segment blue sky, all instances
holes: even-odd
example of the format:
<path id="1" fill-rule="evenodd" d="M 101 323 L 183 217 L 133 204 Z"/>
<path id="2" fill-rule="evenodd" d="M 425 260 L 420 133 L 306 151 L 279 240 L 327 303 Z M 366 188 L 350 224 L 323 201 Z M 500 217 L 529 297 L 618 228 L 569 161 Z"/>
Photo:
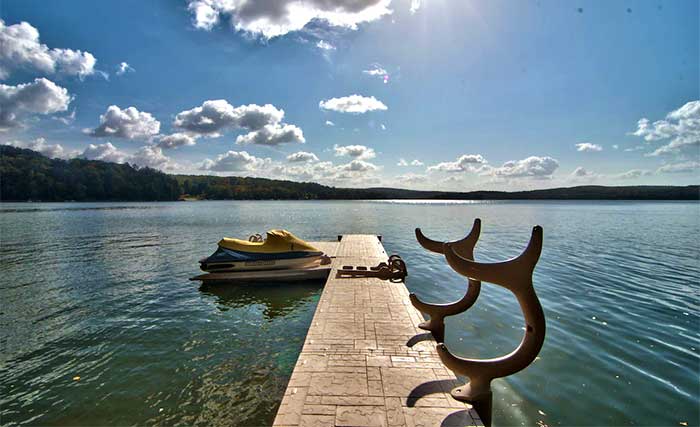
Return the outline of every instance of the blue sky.
<path id="1" fill-rule="evenodd" d="M 576 1 L 322 0 L 263 2 L 244 0 L 122 1 L 118 2 L 3 0 L 0 6 L 0 142 L 36 149 L 54 157 L 85 157 L 154 167 L 173 173 L 240 175 L 314 181 L 337 186 L 389 186 L 454 190 L 539 188 L 574 185 L 697 184 L 700 178 L 699 11 L 697 1 Z"/>

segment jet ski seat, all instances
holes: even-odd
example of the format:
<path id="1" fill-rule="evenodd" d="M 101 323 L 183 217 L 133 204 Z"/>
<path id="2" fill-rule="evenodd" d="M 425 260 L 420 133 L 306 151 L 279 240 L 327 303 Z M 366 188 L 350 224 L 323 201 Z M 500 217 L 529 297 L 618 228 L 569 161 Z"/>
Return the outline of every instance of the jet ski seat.
<path id="1" fill-rule="evenodd" d="M 273 253 L 296 252 L 321 252 L 321 251 L 286 230 L 271 230 L 267 232 L 267 238 L 263 241 L 250 241 L 241 239 L 225 237 L 218 243 L 219 247 L 231 250 L 252 253 Z"/>

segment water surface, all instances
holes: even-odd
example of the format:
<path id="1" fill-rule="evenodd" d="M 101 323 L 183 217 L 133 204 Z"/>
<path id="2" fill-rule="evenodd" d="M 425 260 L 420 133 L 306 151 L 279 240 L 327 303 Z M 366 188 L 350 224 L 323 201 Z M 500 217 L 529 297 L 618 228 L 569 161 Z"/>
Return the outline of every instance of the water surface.
<path id="1" fill-rule="evenodd" d="M 383 235 L 387 252 L 400 254 L 409 264 L 408 288 L 427 301 L 444 302 L 460 298 L 466 284 L 439 256 L 420 249 L 412 234 L 416 225 L 435 240 L 463 237 L 475 217 L 482 217 L 482 235 L 476 250 L 477 261 L 497 261 L 515 256 L 524 248 L 534 224 L 545 227 L 544 251 L 535 273 L 535 286 L 547 316 L 547 338 L 539 359 L 532 366 L 508 379 L 495 381 L 494 425 L 680 425 L 698 425 L 700 347 L 700 203 L 615 202 L 247 202 L 0 204 L 0 413 L 2 425 L 260 425 L 272 422 L 322 290 L 322 284 L 201 288 L 187 279 L 198 273 L 197 260 L 212 252 L 220 236 L 243 236 L 282 226 L 309 240 L 331 240 L 342 233 L 374 233 Z M 456 354 L 473 357 L 495 357 L 512 350 L 522 337 L 522 317 L 513 295 L 495 286 L 484 283 L 478 303 L 466 313 L 448 319 L 446 342 Z"/>

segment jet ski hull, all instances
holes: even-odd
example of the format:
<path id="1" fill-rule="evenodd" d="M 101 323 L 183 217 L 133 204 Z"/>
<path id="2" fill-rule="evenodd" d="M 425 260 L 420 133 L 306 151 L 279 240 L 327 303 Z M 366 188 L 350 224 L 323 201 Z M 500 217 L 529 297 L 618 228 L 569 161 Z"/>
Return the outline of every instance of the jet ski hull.
<path id="1" fill-rule="evenodd" d="M 250 271 L 261 270 L 268 270 L 302 268 L 309 266 L 313 266 L 319 262 L 323 256 L 323 252 L 300 252 L 266 253 L 256 253 L 231 250 L 220 246 L 213 255 L 200 261 L 200 268 L 204 271 L 213 273 L 218 272 Z"/>
<path id="2" fill-rule="evenodd" d="M 289 269 L 294 269 L 315 266 L 320 262 L 322 255 L 317 256 L 293 259 L 261 260 L 242 261 L 234 262 L 200 262 L 200 268 L 204 271 L 212 273 L 225 272 L 245 271 L 266 270 Z"/>

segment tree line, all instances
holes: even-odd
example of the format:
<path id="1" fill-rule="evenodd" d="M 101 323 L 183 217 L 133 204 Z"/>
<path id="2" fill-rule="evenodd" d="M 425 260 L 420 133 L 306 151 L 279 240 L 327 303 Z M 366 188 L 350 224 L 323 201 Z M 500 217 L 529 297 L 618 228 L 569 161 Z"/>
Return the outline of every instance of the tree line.
<path id="1" fill-rule="evenodd" d="M 491 191 L 455 192 L 423 191 L 389 188 L 371 188 L 359 189 L 330 187 L 316 183 L 288 181 L 246 177 L 225 177 L 202 175 L 171 175 L 149 168 L 138 168 L 130 165 L 83 159 L 50 159 L 34 151 L 0 144 L 0 201 L 172 201 L 186 198 L 217 200 L 344 200 L 371 199 L 412 199 L 527 200 L 531 199 L 548 200 L 619 200 L 623 199 L 644 200 L 700 200 L 700 189 L 699 185 L 683 186 L 626 186 L 622 187 L 584 186 L 513 192 Z"/>

